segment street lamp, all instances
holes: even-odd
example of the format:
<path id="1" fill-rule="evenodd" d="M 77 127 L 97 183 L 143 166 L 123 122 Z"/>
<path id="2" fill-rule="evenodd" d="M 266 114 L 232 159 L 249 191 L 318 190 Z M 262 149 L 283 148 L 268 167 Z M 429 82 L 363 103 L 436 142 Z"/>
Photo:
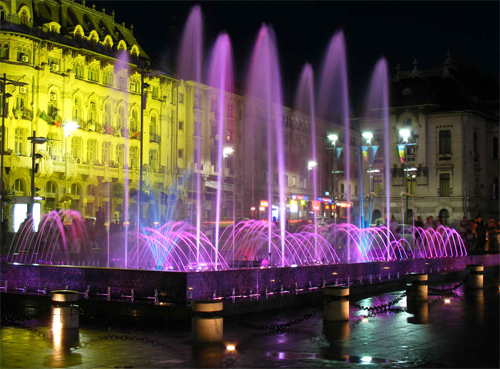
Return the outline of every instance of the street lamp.
<path id="1" fill-rule="evenodd" d="M 35 153 L 37 144 L 44 144 L 47 142 L 53 140 L 43 137 L 36 137 L 36 131 L 33 131 L 33 136 L 28 138 L 32 144 L 32 159 L 31 182 L 31 213 L 34 220 L 34 209 L 35 187 L 35 159 L 42 159 L 43 155 Z"/>
<path id="2" fill-rule="evenodd" d="M 371 222 L 372 208 L 371 210 L 372 190 L 372 184 L 373 178 L 372 173 L 374 172 L 372 169 L 372 165 L 376 152 L 378 148 L 378 145 L 372 145 L 372 141 L 373 136 L 372 132 L 362 132 L 362 136 L 366 141 L 366 145 L 361 147 L 363 156 L 367 159 L 369 166 L 368 172 L 369 174 L 369 193 L 368 197 L 369 201 L 368 216 L 369 222 Z"/>
<path id="3" fill-rule="evenodd" d="M 3 177 L 4 169 L 5 140 L 5 127 L 6 105 L 6 99 L 13 96 L 6 92 L 6 85 L 12 85 L 18 87 L 27 85 L 27 83 L 18 81 L 11 80 L 6 78 L 6 73 L 4 73 L 2 79 L 2 115 L 1 134 L 2 142 L 1 140 L 0 165 L 0 188 L 3 196 L 4 190 L 4 181 Z M 3 197 L 2 199 L 2 204 L 0 204 L 1 219 L 3 222 Z"/>
<path id="4" fill-rule="evenodd" d="M 333 165 L 332 174 L 332 192 L 333 198 L 332 207 L 334 204 L 336 208 L 336 173 L 337 172 L 336 167 L 336 161 L 340 156 L 342 149 L 342 147 L 337 147 L 336 141 L 337 142 L 339 138 L 337 134 L 331 134 L 327 136 L 330 141 L 331 141 L 332 147 L 327 148 L 327 150 L 332 150 Z M 331 214 L 334 216 L 335 223 L 336 221 L 336 215 L 332 208 Z"/>
<path id="5" fill-rule="evenodd" d="M 231 155 L 234 151 L 234 149 L 230 147 L 226 147 L 224 148 L 223 149 L 223 158 L 228 158 L 230 154 Z"/>
<path id="6" fill-rule="evenodd" d="M 408 219 L 409 196 L 410 190 L 408 187 L 408 176 L 409 172 L 407 159 L 407 146 L 414 145 L 409 143 L 409 139 L 411 135 L 411 128 L 405 125 L 399 130 L 399 134 L 401 137 L 403 143 L 398 145 L 398 150 L 400 157 L 401 162 L 403 162 L 405 167 L 405 179 L 406 183 L 405 184 L 406 194 L 404 223 L 406 223 Z"/>
<path id="7" fill-rule="evenodd" d="M 66 198 L 68 194 L 67 181 L 67 137 L 71 136 L 71 133 L 81 127 L 75 122 L 71 121 L 64 124 L 63 129 L 65 137 L 64 138 L 65 150 L 64 148 L 65 164 L 65 187 L 64 194 Z M 67 206 L 66 209 L 67 211 Z"/>
<path id="8" fill-rule="evenodd" d="M 309 161 L 308 164 L 308 170 L 310 171 L 319 164 L 315 161 Z"/>

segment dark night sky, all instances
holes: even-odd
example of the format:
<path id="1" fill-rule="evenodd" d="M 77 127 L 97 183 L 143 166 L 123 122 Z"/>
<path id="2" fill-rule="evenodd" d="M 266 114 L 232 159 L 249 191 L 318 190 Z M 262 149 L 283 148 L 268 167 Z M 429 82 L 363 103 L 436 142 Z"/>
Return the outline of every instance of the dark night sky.
<path id="1" fill-rule="evenodd" d="M 317 71 L 331 35 L 340 28 L 345 30 L 351 95 L 362 95 L 369 82 L 371 71 L 380 55 L 388 58 L 391 75 L 395 73 L 396 64 L 400 63 L 403 69 L 411 69 L 414 57 L 418 59 L 419 68 L 432 68 L 442 66 L 448 49 L 459 59 L 492 76 L 497 76 L 499 68 L 499 1 L 399 1 L 395 2 L 381 1 L 368 2 L 354 1 L 297 2 L 282 1 L 274 2 L 223 2 L 203 1 L 199 2 L 147 1 L 122 1 L 87 1 L 88 6 L 95 2 L 97 10 L 105 7 L 108 14 L 114 8 L 116 21 L 134 25 L 134 34 L 148 54 L 164 58 L 175 55 L 184 25 L 192 5 L 200 4 L 204 15 L 205 45 L 206 54 L 220 31 L 227 31 L 231 38 L 236 62 L 237 81 L 242 82 L 257 32 L 264 21 L 274 27 L 277 38 L 285 90 L 288 98 L 293 97 L 303 63 L 310 62 Z M 171 34 L 169 27 L 173 24 L 177 26 L 177 34 Z"/>

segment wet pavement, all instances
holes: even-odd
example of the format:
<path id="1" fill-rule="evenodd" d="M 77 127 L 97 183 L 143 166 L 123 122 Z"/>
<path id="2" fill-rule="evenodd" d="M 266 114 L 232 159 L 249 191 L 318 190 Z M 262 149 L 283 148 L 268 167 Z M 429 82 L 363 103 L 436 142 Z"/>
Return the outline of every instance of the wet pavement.
<path id="1" fill-rule="evenodd" d="M 162 368 L 215 367 L 275 368 L 280 367 L 394 367 L 398 368 L 419 367 L 500 367 L 499 344 L 500 290 L 497 282 L 486 281 L 484 291 L 457 290 L 453 296 L 430 296 L 427 303 L 411 307 L 405 312 L 406 298 L 402 299 L 391 312 L 362 319 L 369 312 L 355 309 L 351 304 L 350 321 L 345 323 L 323 323 L 321 311 L 297 324 L 292 324 L 285 333 L 280 333 L 247 329 L 240 325 L 266 325 L 279 324 L 309 317 L 315 307 L 288 308 L 280 311 L 246 315 L 237 317 L 239 324 L 226 319 L 224 323 L 224 345 L 201 346 L 192 344 L 189 321 L 164 329 L 127 329 L 107 328 L 103 323 L 88 325 L 83 318 L 79 333 L 74 337 L 66 338 L 51 334 L 48 315 L 20 322 L 24 327 L 3 326 L 1 332 L 1 368 L 71 367 L 78 368 Z M 397 298 L 404 291 L 400 291 L 358 300 L 362 306 L 376 306 Z M 6 317 L 10 312 L 3 310 L 1 316 Z"/>

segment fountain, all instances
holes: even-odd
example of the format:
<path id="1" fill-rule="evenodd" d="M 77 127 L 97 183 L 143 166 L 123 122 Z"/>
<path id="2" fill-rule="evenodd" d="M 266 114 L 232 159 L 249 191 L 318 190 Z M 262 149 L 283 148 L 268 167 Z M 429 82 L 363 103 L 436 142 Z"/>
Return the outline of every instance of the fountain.
<path id="1" fill-rule="evenodd" d="M 286 165 L 281 80 L 275 33 L 271 27 L 264 24 L 258 32 L 249 65 L 245 93 L 246 110 L 253 112 L 246 115 L 244 144 L 240 157 L 249 158 L 252 204 L 259 191 L 259 182 L 255 177 L 255 158 L 263 153 L 267 157 L 265 186 L 269 206 L 266 219 L 235 220 L 235 206 L 233 202 L 233 221 L 221 231 L 221 208 L 224 177 L 224 158 L 233 148 L 224 146 L 228 119 L 224 112 L 234 92 L 234 72 L 231 42 L 227 33 L 219 35 L 209 55 L 208 68 L 204 77 L 203 70 L 202 16 L 200 6 L 192 9 L 183 34 L 178 67 L 179 78 L 189 80 L 195 94 L 201 93 L 204 80 L 217 102 L 217 164 L 218 172 L 215 221 L 208 231 L 202 229 L 202 176 L 199 164 L 192 174 L 196 180 L 193 185 L 196 196 L 196 219 L 180 220 L 167 216 L 163 224 L 149 227 L 137 220 L 138 230 L 126 227 L 123 245 L 108 241 L 106 252 L 81 252 L 88 231 L 80 214 L 74 211 L 49 212 L 42 220 L 37 233 L 33 232 L 32 221 L 26 222 L 17 234 L 6 258 L 10 264 L 27 264 L 31 267 L 75 264 L 95 270 L 116 284 L 115 268 L 125 268 L 128 274 L 119 274 L 133 285 L 148 280 L 175 280 L 178 296 L 185 299 L 193 297 L 222 296 L 229 283 L 239 283 L 236 287 L 250 289 L 255 296 L 265 290 L 272 289 L 276 279 L 275 274 L 280 276 L 281 295 L 295 284 L 295 292 L 320 288 L 341 278 L 336 269 L 341 264 L 347 266 L 342 277 L 349 281 L 364 275 L 381 275 L 380 264 L 390 261 L 402 266 L 391 274 L 405 273 L 410 266 L 425 267 L 427 260 L 463 257 L 467 255 L 463 241 L 455 230 L 441 226 L 436 229 L 411 227 L 401 236 L 392 232 L 389 224 L 377 227 L 366 227 L 361 221 L 358 227 L 351 222 L 351 208 L 347 206 L 347 222 L 343 224 L 318 224 L 315 212 L 313 224 L 301 225 L 294 233 L 287 230 L 285 169 Z M 313 67 L 309 64 L 304 65 L 297 91 L 295 109 L 311 121 L 311 151 L 306 153 L 314 164 L 309 169 L 313 170 L 313 199 L 318 198 L 321 154 L 318 121 L 334 122 L 343 127 L 344 163 L 347 203 L 351 204 L 351 153 L 355 153 L 350 140 L 349 104 L 344 34 L 337 31 L 328 45 L 319 78 L 319 88 L 315 91 Z M 367 118 L 383 120 L 385 128 L 384 156 L 389 169 L 388 85 L 386 60 L 382 58 L 375 67 L 367 104 Z M 72 272 L 70 268 L 60 268 L 54 275 L 63 276 Z M 278 219 L 274 221 L 271 210 L 273 203 L 278 205 Z M 201 149 L 195 150 L 194 163 L 201 164 Z M 198 148 L 203 146 L 202 134 L 196 134 L 195 143 Z M 129 219 L 129 199 L 125 196 L 125 220 Z M 72 278 L 73 283 L 88 287 L 89 281 Z M 364 274 L 350 275 L 360 271 L 350 264 L 359 264 Z M 389 193 L 387 193 L 386 215 L 389 220 Z M 177 285 L 181 271 L 185 280 Z M 139 197 L 137 201 L 137 217 L 141 206 Z M 120 59 L 118 66 L 128 63 L 126 59 Z M 152 277 L 151 270 L 162 274 Z M 391 180 L 386 169 L 386 183 Z M 175 193 L 175 179 L 170 194 Z M 196 110 L 195 120 L 201 117 Z M 98 277 L 92 283 L 101 283 Z M 111 268 L 98 268 L 100 264 Z"/>

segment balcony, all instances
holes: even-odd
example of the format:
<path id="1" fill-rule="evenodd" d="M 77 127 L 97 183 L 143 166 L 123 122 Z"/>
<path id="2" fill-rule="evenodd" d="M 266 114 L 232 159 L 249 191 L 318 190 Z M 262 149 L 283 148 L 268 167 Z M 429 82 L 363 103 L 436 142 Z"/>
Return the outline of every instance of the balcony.
<path id="1" fill-rule="evenodd" d="M 154 133 L 150 133 L 150 137 L 149 141 L 154 143 L 160 143 L 160 135 Z"/>

